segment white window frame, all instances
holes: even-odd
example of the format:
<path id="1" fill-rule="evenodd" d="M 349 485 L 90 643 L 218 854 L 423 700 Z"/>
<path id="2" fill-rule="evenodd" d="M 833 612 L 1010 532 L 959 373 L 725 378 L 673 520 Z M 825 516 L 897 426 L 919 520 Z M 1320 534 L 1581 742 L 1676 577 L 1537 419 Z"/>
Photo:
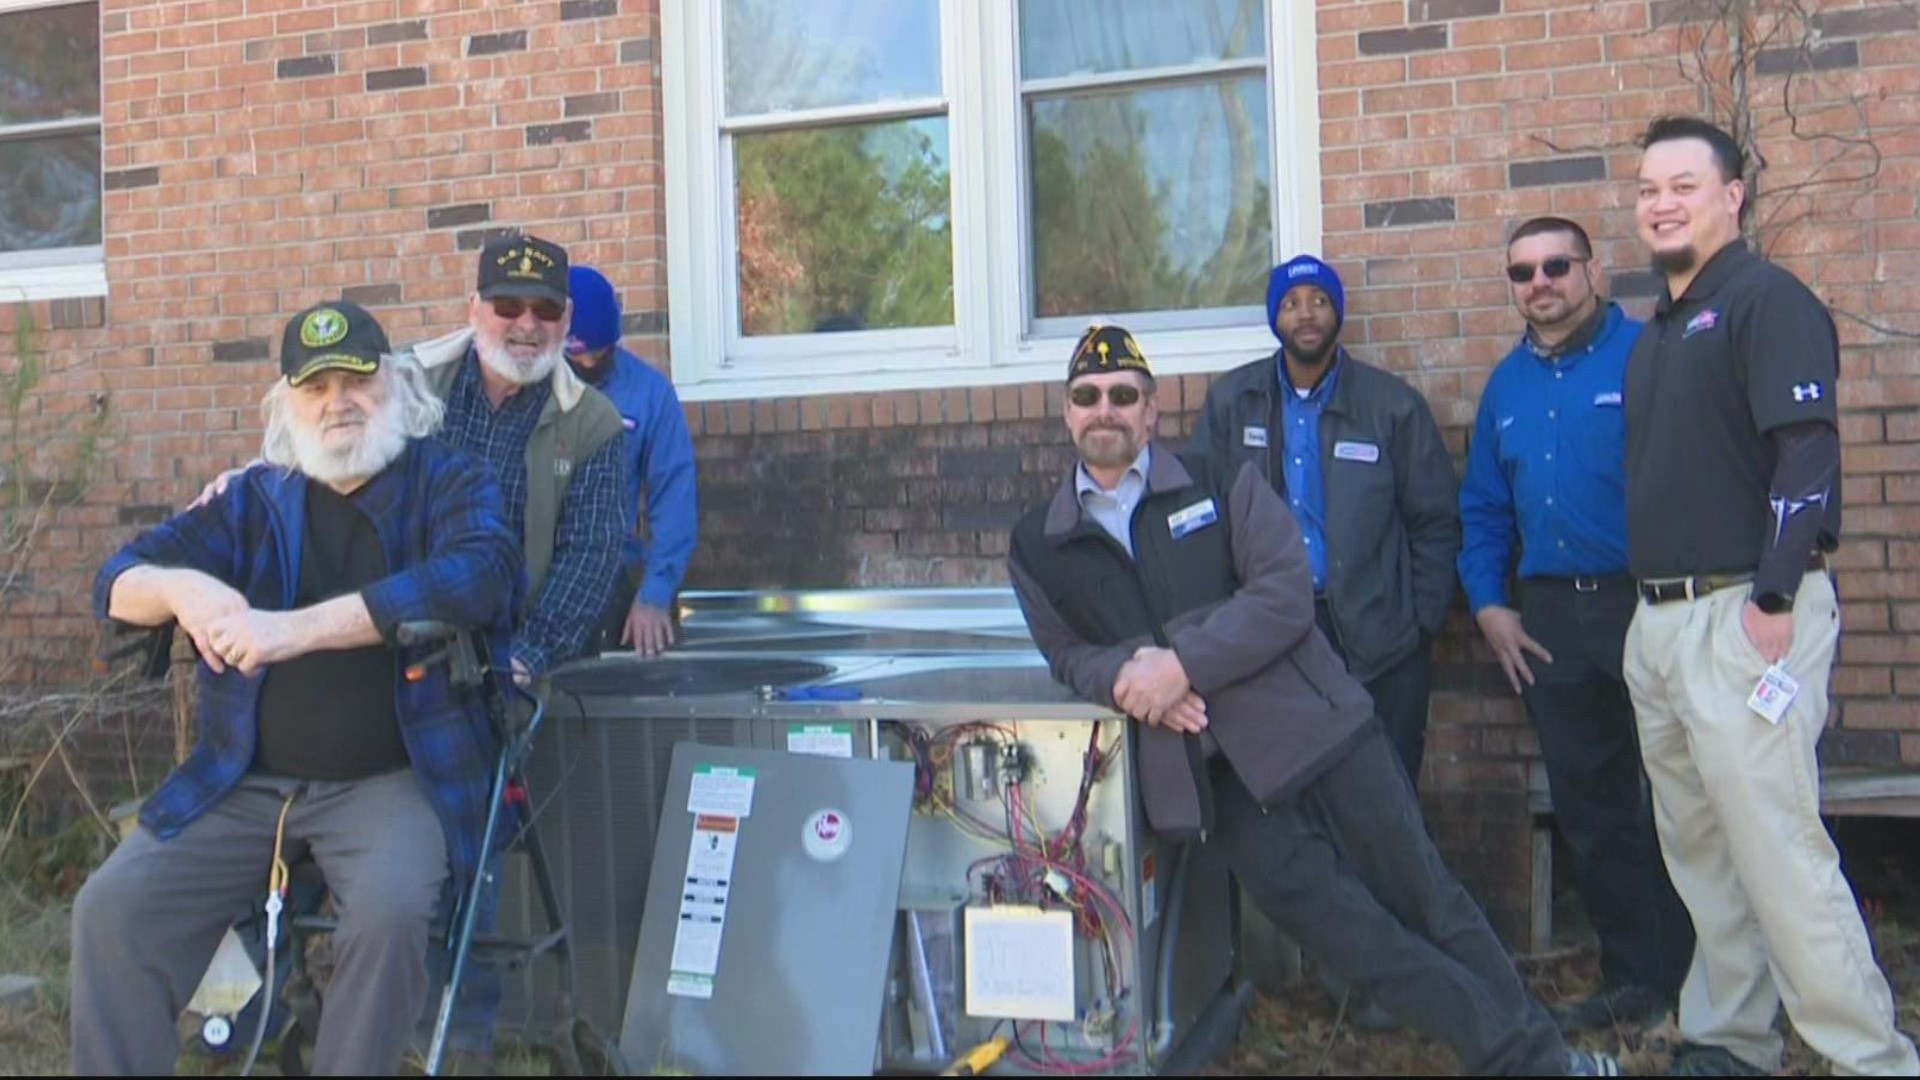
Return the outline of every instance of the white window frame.
<path id="1" fill-rule="evenodd" d="M 0 252 L 0 303 L 104 296 L 108 295 L 103 244 L 20 252 Z M 0 141 L 44 135 L 94 131 L 101 133 L 102 160 L 95 169 L 102 187 L 102 229 L 104 242 L 105 222 L 104 122 L 101 113 L 93 116 L 14 125 L 0 125 Z M 85 0 L 0 0 L 0 16 L 36 9 L 72 6 Z M 95 46 L 103 61 L 104 49 L 100 29 L 96 25 Z M 104 83 L 105 65 L 101 63 L 101 78 Z M 104 84 L 99 99 L 104 102 Z"/>
<path id="2" fill-rule="evenodd" d="M 1016 51 L 1018 0 L 940 0 L 941 44 L 952 194 L 955 323 L 951 327 L 774 336 L 743 342 L 737 332 L 731 163 L 723 153 L 719 0 L 661 0 L 669 328 L 674 380 L 683 401 L 732 400 L 794 395 L 989 386 L 1059 379 L 1071 344 L 1088 319 L 1028 318 L 1030 262 L 1025 245 L 1024 111 Z M 1266 0 L 1272 217 L 1277 253 L 1318 252 L 1321 238 L 1317 41 L 1313 3 Z M 1271 351 L 1275 344 L 1261 309 L 1207 328 L 1155 329 L 1149 316 L 1136 320 L 1143 346 L 1160 376 L 1218 371 Z M 923 114 L 925 100 L 858 111 L 859 116 Z M 793 125 L 836 117 L 843 109 L 791 113 L 780 120 Z"/>

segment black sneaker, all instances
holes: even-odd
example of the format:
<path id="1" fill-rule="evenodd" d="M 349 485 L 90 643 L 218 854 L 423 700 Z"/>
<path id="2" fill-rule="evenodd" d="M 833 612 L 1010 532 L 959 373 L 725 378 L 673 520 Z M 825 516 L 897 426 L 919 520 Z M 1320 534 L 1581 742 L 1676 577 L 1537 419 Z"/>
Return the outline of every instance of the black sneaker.
<path id="1" fill-rule="evenodd" d="M 1758 1068 L 1738 1058 L 1722 1047 L 1691 1043 L 1682 1043 L 1675 1055 L 1666 1075 L 1688 1077 L 1711 1076 L 1765 1076 L 1770 1074 L 1769 1070 Z"/>
<path id="2" fill-rule="evenodd" d="M 1551 1011 L 1562 1032 L 1575 1033 L 1610 1028 L 1620 1025 L 1641 1025 L 1658 1019 L 1675 1007 L 1673 1001 L 1646 987 L 1630 985 L 1602 991 L 1582 1000 L 1555 1006 Z"/>

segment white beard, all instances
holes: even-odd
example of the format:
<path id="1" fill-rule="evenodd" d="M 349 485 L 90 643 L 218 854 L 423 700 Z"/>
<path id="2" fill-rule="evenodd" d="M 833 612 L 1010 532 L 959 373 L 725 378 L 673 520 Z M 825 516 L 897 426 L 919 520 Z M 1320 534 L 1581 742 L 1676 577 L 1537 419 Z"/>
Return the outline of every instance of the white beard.
<path id="1" fill-rule="evenodd" d="M 307 428 L 294 421 L 288 428 L 297 470 L 313 480 L 332 487 L 354 481 L 363 481 L 376 475 L 401 454 L 407 444 L 407 436 L 389 407 L 369 417 L 360 437 L 349 446 L 338 449 L 327 447 L 318 428 Z"/>
<path id="2" fill-rule="evenodd" d="M 517 386 L 530 386 L 550 377 L 564 353 L 564 341 L 524 361 L 516 357 L 505 344 L 491 345 L 475 340 L 475 350 L 484 365 L 497 376 Z"/>

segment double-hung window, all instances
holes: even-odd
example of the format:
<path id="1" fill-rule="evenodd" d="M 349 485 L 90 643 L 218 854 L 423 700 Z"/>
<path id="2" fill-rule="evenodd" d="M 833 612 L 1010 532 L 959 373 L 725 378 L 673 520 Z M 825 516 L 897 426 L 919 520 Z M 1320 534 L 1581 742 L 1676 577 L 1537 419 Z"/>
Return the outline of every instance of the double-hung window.
<path id="1" fill-rule="evenodd" d="M 1278 0 L 663 0 L 669 308 L 674 373 L 684 398 L 717 399 L 799 393 L 985 385 L 1059 378 L 1070 344 L 1091 321 L 1120 321 L 1139 334 L 1158 372 L 1218 370 L 1274 347 L 1264 323 L 1265 276 L 1278 257 L 1317 247 L 1319 232 L 1317 110 L 1312 3 Z"/>
<path id="2" fill-rule="evenodd" d="M 98 4 L 23 0 L 0 0 L 0 301 L 105 294 L 102 240 L 102 206 L 100 36 Z"/>

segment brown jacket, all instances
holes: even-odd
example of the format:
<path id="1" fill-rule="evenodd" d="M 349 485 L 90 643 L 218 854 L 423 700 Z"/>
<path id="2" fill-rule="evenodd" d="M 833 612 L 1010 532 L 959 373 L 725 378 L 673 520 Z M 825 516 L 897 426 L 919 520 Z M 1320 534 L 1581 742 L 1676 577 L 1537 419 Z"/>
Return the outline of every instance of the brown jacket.
<path id="1" fill-rule="evenodd" d="M 1081 510 L 1071 472 L 1050 502 L 1033 508 L 1015 528 L 1009 554 L 1010 575 L 1032 636 L 1058 679 L 1092 702 L 1112 707 L 1113 681 L 1136 648 L 1159 642 L 1173 649 L 1207 707 L 1210 735 L 1244 784 L 1263 805 L 1291 797 L 1352 748 L 1373 714 L 1372 702 L 1316 628 L 1308 554 L 1292 515 L 1255 468 L 1243 465 L 1228 482 L 1205 458 L 1186 459 L 1155 446 L 1148 463 L 1147 491 L 1132 516 L 1133 559 Z M 1204 834 L 1213 817 L 1201 739 L 1142 724 L 1138 729 L 1139 768 L 1149 820 L 1163 835 Z M 1176 537 L 1170 518 L 1209 502 L 1220 520 Z"/>

